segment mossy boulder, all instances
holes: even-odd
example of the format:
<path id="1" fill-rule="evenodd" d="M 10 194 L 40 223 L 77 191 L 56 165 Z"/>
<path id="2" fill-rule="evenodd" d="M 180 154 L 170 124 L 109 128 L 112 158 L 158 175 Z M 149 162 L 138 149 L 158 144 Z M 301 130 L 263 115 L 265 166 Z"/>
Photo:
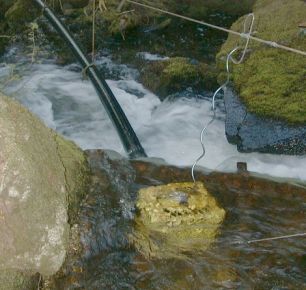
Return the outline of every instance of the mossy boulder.
<path id="1" fill-rule="evenodd" d="M 160 97 L 162 99 L 171 94 L 185 89 L 191 86 L 195 91 L 204 90 L 211 90 L 217 85 L 216 80 L 217 73 L 214 65 L 210 65 L 190 60 L 191 59 L 180 57 L 175 57 L 167 60 L 149 62 L 149 63 L 145 65 L 141 72 L 141 80 L 143 84 L 155 93 L 157 93 Z"/>
<path id="2" fill-rule="evenodd" d="M 243 63 L 232 67 L 232 80 L 235 88 L 244 104 L 250 112 L 262 117 L 268 117 L 277 120 L 282 120 L 292 124 L 306 124 L 306 57 L 301 55 L 266 46 L 257 42 L 251 41 L 247 57 Z M 306 18 L 306 5 L 305 1 L 297 0 L 257 0 L 254 7 L 256 36 L 263 39 L 272 41 L 301 50 L 305 50 L 306 44 L 306 38 L 304 34 L 300 33 L 299 24 L 303 22 Z M 218 65 L 221 71 L 225 71 L 225 64 L 226 54 L 232 49 L 238 45 L 244 45 L 236 36 L 230 35 L 217 56 Z M 241 31 L 245 17 L 243 17 L 233 24 L 232 29 L 237 31 Z"/>
<path id="3" fill-rule="evenodd" d="M 9 42 L 9 38 L 7 34 L 7 26 L 5 23 L 4 19 L 6 11 L 8 10 L 11 5 L 13 5 L 14 1 L 12 0 L 0 0 L 0 8 L 1 6 L 0 13 L 0 55 L 2 54 L 5 48 L 5 47 Z"/>
<path id="4" fill-rule="evenodd" d="M 242 15 L 250 11 L 255 0 L 234 0 L 230 1 L 218 0 L 179 0 L 181 1 L 173 0 L 159 0 L 155 1 L 147 1 L 144 3 L 155 7 L 173 12 L 182 13 L 188 16 L 200 19 L 207 17 L 210 14 L 217 12 L 221 12 L 230 15 Z M 147 23 L 149 18 L 162 15 L 160 13 L 150 9 L 141 7 L 127 2 L 121 7 L 119 5 L 120 1 L 114 0 L 103 1 L 106 3 L 103 15 L 106 19 L 111 22 L 111 29 L 113 32 L 120 31 L 120 17 L 119 13 L 123 11 L 129 11 L 131 12 L 124 15 L 125 23 L 126 27 L 132 27 Z"/>
<path id="5" fill-rule="evenodd" d="M 44 275 L 51 275 L 58 271 L 65 259 L 71 224 L 77 219 L 76 215 L 80 202 L 86 193 L 88 171 L 87 164 L 84 154 L 74 143 L 65 140 L 55 132 L 47 127 L 26 109 L 12 99 L 0 94 L 0 192 L 0 248 L 1 252 L 0 259 L 0 271 L 7 270 L 13 270 L 33 274 L 38 272 Z M 6 277 L 0 284 L 6 283 Z"/>
<path id="6" fill-rule="evenodd" d="M 5 14 L 5 21 L 9 28 L 11 33 L 17 33 L 25 30 L 26 28 L 26 24 L 32 21 L 39 15 L 37 7 L 34 5 L 34 1 L 30 0 L 18 0 L 13 2 L 15 3 L 9 7 Z"/>
<path id="7" fill-rule="evenodd" d="M 82 8 L 86 7 L 89 3 L 89 0 L 61 0 L 61 8 L 66 9 L 73 9 Z"/>
<path id="8" fill-rule="evenodd" d="M 208 14 L 216 12 L 220 12 L 225 13 L 229 15 L 242 15 L 250 11 L 253 5 L 256 0 L 233 0 L 229 1 L 219 0 L 171 0 L 168 4 L 170 8 L 184 12 L 193 17 L 199 16 L 202 17 Z M 177 5 L 179 1 L 180 5 Z"/>
<path id="9" fill-rule="evenodd" d="M 200 182 L 196 183 L 176 183 L 153 187 L 144 188 L 139 191 L 136 207 L 139 212 L 135 220 L 136 225 L 135 232 L 131 239 L 135 246 L 143 255 L 148 257 L 165 258 L 178 257 L 187 252 L 198 251 L 205 251 L 214 241 L 225 216 L 225 210 L 219 207 L 214 197 L 208 193 L 203 183 Z"/>
<path id="10" fill-rule="evenodd" d="M 97 9 L 95 17 L 97 22 L 101 21 L 107 25 L 108 31 L 112 34 L 123 34 L 124 31 L 132 29 L 139 26 L 149 19 L 147 18 L 157 14 L 151 10 L 145 9 L 141 7 L 132 5 L 126 2 L 119 6 L 120 1 L 114 0 L 104 0 L 96 3 L 96 7 Z M 85 10 L 85 12 L 88 16 L 92 16 L 92 6 L 91 2 Z"/>
<path id="11" fill-rule="evenodd" d="M 144 3 L 154 7 L 178 13 L 183 13 L 184 15 L 199 19 L 202 19 L 213 13 L 220 12 L 235 16 L 238 15 L 242 15 L 250 11 L 255 0 L 235 0 L 231 1 L 215 0 L 206 1 L 192 0 L 182 0 L 178 1 L 174 0 L 159 0 L 155 1 L 147 1 Z M 99 9 L 98 14 L 108 23 L 110 32 L 115 34 L 141 26 L 146 26 L 154 18 L 163 16 L 162 14 L 153 10 L 126 2 L 122 5 L 119 5 L 121 1 L 115 0 L 108 0 L 99 2 Z"/>
<path id="12" fill-rule="evenodd" d="M 16 39 L 18 34 L 24 37 L 24 35 L 21 34 L 28 29 L 27 23 L 28 24 L 38 16 L 38 10 L 33 6 L 33 1 L 29 0 L 0 0 L 0 55 L 4 52 L 6 47 L 12 39 Z"/>
<path id="13" fill-rule="evenodd" d="M 4 16 L 7 10 L 13 5 L 15 1 L 13 0 L 0 0 L 0 8 L 1 6 L 0 15 L 0 20 L 3 20 L 4 18 Z"/>

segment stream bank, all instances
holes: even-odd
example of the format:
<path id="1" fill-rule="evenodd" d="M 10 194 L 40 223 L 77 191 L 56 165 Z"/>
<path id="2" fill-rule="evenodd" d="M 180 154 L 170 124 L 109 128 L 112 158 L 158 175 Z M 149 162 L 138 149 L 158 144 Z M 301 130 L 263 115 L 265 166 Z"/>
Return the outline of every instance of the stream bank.
<path id="1" fill-rule="evenodd" d="M 45 274 L 43 280 L 36 274 L 25 281 L 24 288 L 39 284 L 46 289 L 90 289 L 94 288 L 115 289 L 137 288 L 142 289 L 185 289 L 222 288 L 239 288 L 269 289 L 273 287 L 300 289 L 304 287 L 305 249 L 303 239 L 292 239 L 258 245 L 234 244 L 252 239 L 270 237 L 274 233 L 282 235 L 304 231 L 305 225 L 305 188 L 301 180 L 305 180 L 305 159 L 301 156 L 275 156 L 260 154 L 240 154 L 222 138 L 224 130 L 224 108 L 222 102 L 218 102 L 218 117 L 207 136 L 208 152 L 203 164 L 222 171 L 228 170 L 228 164 L 235 167 L 237 160 L 247 159 L 249 170 L 274 175 L 299 179 L 294 185 L 284 181 L 279 182 L 258 178 L 247 172 L 240 174 L 213 173 L 209 175 L 197 172 L 197 179 L 203 181 L 213 196 L 226 211 L 226 218 L 215 241 L 207 251 L 184 253 L 184 259 L 151 259 L 141 254 L 129 240 L 128 235 L 134 230 L 135 202 L 138 190 L 145 187 L 175 182 L 191 181 L 190 168 L 180 168 L 150 160 L 130 161 L 117 153 L 98 150 L 86 152 L 91 171 L 91 189 L 87 192 L 75 193 L 69 197 L 65 194 L 59 197 L 65 205 L 65 215 L 60 217 L 60 224 L 70 231 L 69 246 L 66 250 L 66 263 L 56 275 L 48 278 L 47 269 L 33 268 Z M 0 65 L 0 80 L 9 77 L 4 89 L 12 96 L 37 113 L 48 125 L 81 144 L 83 148 L 113 148 L 123 153 L 118 139 L 89 82 L 81 79 L 80 68 L 76 65 L 58 66 L 50 55 L 39 64 L 22 51 L 20 58 L 16 45 L 6 55 L 9 65 L 13 65 L 18 79 L 10 79 L 10 66 Z M 112 62 L 111 57 L 118 60 L 121 54 L 110 56 L 109 52 L 102 51 L 97 60 L 99 66 L 109 78 L 108 82 L 116 94 L 151 156 L 163 157 L 171 162 L 182 166 L 192 163 L 200 151 L 198 136 L 202 123 L 211 117 L 211 92 L 204 93 L 194 92 L 187 87 L 185 82 L 183 88 L 174 87 L 172 96 L 162 101 L 139 83 L 139 71 L 135 68 L 144 62 L 150 65 L 150 60 L 143 58 L 131 68 L 125 65 Z M 35 131 L 28 135 L 35 136 L 34 152 L 26 153 L 26 158 L 36 160 L 40 167 L 34 165 L 33 170 L 40 178 L 47 164 L 38 152 L 45 151 L 41 145 L 42 140 L 49 140 L 46 152 L 58 150 L 59 144 Z M 66 165 L 75 169 L 75 165 L 69 163 L 76 155 L 80 163 L 85 164 L 83 153 L 69 142 L 63 141 L 73 151 L 64 151 L 62 158 L 67 159 L 68 164 L 57 163 L 56 169 L 42 180 L 49 182 L 59 176 L 64 185 L 66 176 Z M 47 207 L 46 211 L 30 211 L 38 221 L 35 225 L 41 225 L 41 212 L 46 217 L 56 209 L 49 197 L 39 203 Z M 201 61 L 189 59 L 185 57 L 179 61 L 182 73 L 188 67 L 194 69 Z M 12 287 L 21 288 L 25 274 L 14 272 Z M 135 59 L 136 53 L 153 59 L 157 56 L 141 50 L 130 54 L 130 59 Z M 75 214 L 69 217 L 69 205 L 75 205 Z M 56 259 L 57 264 L 63 261 L 63 251 L 59 251 L 60 259 Z M 42 266 L 54 266 L 46 258 Z M 191 70 L 191 75 L 197 80 L 198 71 Z M 24 236 L 40 241 L 30 234 Z M 9 129 L 5 136 L 15 133 Z M 51 230 L 50 243 L 54 242 Z M 81 190 L 82 186 L 77 184 L 76 189 Z M 28 142 L 19 142 L 25 147 Z M 75 25 L 75 32 L 81 26 Z M 80 207 L 79 201 L 85 196 Z M 167 53 L 158 57 L 168 57 Z M 25 51 L 33 52 L 32 47 Z M 15 136 L 21 135 L 18 129 Z M 171 66 L 165 72 L 172 71 Z M 39 179 L 33 179 L 32 185 Z M 33 29 L 39 31 L 34 24 Z"/>

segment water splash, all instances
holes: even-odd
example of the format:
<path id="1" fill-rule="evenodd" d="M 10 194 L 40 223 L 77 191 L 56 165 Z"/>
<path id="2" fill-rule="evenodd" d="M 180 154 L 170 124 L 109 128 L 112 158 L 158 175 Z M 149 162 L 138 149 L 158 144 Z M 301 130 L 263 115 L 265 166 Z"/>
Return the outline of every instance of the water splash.
<path id="1" fill-rule="evenodd" d="M 70 66 L 62 67 L 50 62 L 49 63 L 30 66 L 26 64 L 20 65 L 19 72 L 21 79 L 13 82 L 5 89 L 5 93 L 16 98 L 41 118 L 47 125 L 73 140 L 84 149 L 93 149 L 98 148 L 111 149 L 125 155 L 119 139 L 90 82 L 81 78 L 81 73 L 77 70 L 77 66 Z M 180 166 L 191 166 L 201 149 L 198 139 L 198 133 L 203 124 L 211 119 L 211 105 L 208 94 L 197 99 L 186 97 L 183 92 L 181 98 L 175 98 L 160 102 L 158 97 L 143 87 L 137 80 L 137 71 L 126 66 L 113 63 L 110 58 L 104 56 L 96 61 L 105 69 L 111 72 L 114 78 L 107 81 L 130 121 L 148 155 L 165 159 L 168 163 Z M 236 170 L 236 161 L 247 161 L 249 171 L 280 177 L 306 180 L 306 156 L 292 156 L 237 152 L 236 146 L 228 144 L 224 130 L 224 121 L 225 117 L 222 107 L 216 109 L 217 118 L 206 133 L 206 158 L 198 164 L 204 167 L 228 172 Z M 7 69 L 0 67 L 0 78 L 4 79 Z"/>

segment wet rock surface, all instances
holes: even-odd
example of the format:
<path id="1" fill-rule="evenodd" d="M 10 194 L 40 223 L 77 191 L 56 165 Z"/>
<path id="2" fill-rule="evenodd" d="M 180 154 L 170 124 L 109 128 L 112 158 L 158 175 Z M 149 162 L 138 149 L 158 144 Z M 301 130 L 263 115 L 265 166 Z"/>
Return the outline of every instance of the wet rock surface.
<path id="1" fill-rule="evenodd" d="M 225 211 L 217 205 L 216 201 L 207 191 L 202 182 L 197 183 L 172 183 L 167 185 L 144 188 L 139 191 L 136 203 L 136 208 L 138 212 L 135 219 L 136 227 L 135 235 L 131 236 L 131 240 L 139 251 L 145 256 L 150 258 L 155 257 L 162 259 L 177 257 L 183 252 L 194 251 L 205 251 L 214 242 L 220 226 L 225 216 Z"/>
<path id="2" fill-rule="evenodd" d="M 224 100 L 225 104 L 226 114 L 225 131 L 228 141 L 233 144 L 237 144 L 237 147 L 240 152 L 256 152 L 282 154 L 295 155 L 301 155 L 306 154 L 306 126 L 290 126 L 286 123 L 282 121 L 277 121 L 265 118 L 261 118 L 247 111 L 246 107 L 242 103 L 234 92 L 230 89 L 228 89 L 225 94 Z"/>
<path id="3" fill-rule="evenodd" d="M 24 273 L 17 271 L 13 269 L 8 269 L 10 270 L 1 270 L 0 273 L 0 279 L 1 283 L 0 286 L 0 290 L 15 290 L 26 289 L 24 290 L 31 289 L 37 289 L 40 281 L 40 276 L 38 273 L 34 275 L 30 273 Z"/>

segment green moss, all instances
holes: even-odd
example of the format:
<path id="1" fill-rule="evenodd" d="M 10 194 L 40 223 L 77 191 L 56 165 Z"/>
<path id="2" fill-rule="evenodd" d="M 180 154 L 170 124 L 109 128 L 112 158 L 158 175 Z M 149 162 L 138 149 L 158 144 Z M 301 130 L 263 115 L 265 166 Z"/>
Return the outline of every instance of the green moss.
<path id="1" fill-rule="evenodd" d="M 187 58 L 175 57 L 177 58 L 172 58 L 168 63 L 167 65 L 162 72 L 162 84 L 169 87 L 171 89 L 180 89 L 181 86 L 187 85 L 191 82 L 198 77 L 198 72 L 196 66 L 190 63 Z"/>
<path id="2" fill-rule="evenodd" d="M 200 3 L 198 2 L 194 4 L 189 6 L 187 11 L 189 16 L 198 19 L 202 19 L 202 18 L 207 16 L 209 12 L 207 8 L 207 7 L 204 6 L 203 3 Z"/>
<path id="3" fill-rule="evenodd" d="M 151 62 L 146 65 L 142 71 L 141 79 L 144 85 L 154 92 L 158 94 L 162 97 L 165 97 L 170 94 L 186 87 L 186 80 L 196 73 L 192 65 L 188 63 L 188 59 L 184 58 L 172 58 L 165 61 L 161 61 Z M 188 76 L 184 74 L 184 68 L 188 72 Z"/>
<path id="4" fill-rule="evenodd" d="M 250 53 L 242 65 L 234 65 L 232 68 L 233 73 L 232 78 L 235 88 L 246 105 L 250 112 L 266 117 L 282 120 L 295 124 L 302 124 L 306 123 L 306 58 L 296 54 L 265 46 L 257 42 L 252 41 L 250 45 Z M 273 41 L 292 47 L 305 50 L 306 44 L 306 37 L 299 33 L 298 24 L 304 21 L 306 17 L 306 6 L 304 2 L 299 0 L 258 0 L 254 7 L 254 11 L 256 19 L 255 28 L 257 37 Z M 238 38 L 231 35 L 223 46 L 217 57 L 218 66 L 224 73 L 225 67 L 224 61 L 226 54 L 237 45 L 241 44 Z M 231 28 L 240 32 L 245 17 L 238 20 Z"/>
<path id="5" fill-rule="evenodd" d="M 25 24 L 28 23 L 34 20 L 38 15 L 38 9 L 33 5 L 33 1 L 31 0 L 17 0 L 7 11 L 5 14 L 5 20 L 7 23 L 10 29 L 15 32 L 20 32 L 26 29 Z"/>
<path id="6" fill-rule="evenodd" d="M 197 90 L 206 89 L 212 89 L 216 84 L 216 71 L 214 66 L 203 63 L 193 63 L 187 58 L 179 57 L 175 57 L 168 60 L 149 63 L 142 72 L 142 81 L 146 87 L 163 97 L 190 87 Z"/>
<path id="7" fill-rule="evenodd" d="M 59 135 L 54 132 L 53 133 L 58 147 L 58 151 L 60 158 L 65 170 L 65 176 L 68 189 L 69 209 L 68 207 L 69 224 L 74 224 L 77 219 L 79 206 L 82 200 L 85 196 L 87 192 L 87 187 L 89 183 L 89 171 L 86 158 L 84 152 L 72 142 L 65 139 Z"/>
<path id="8" fill-rule="evenodd" d="M 200 87 L 201 89 L 210 90 L 215 90 L 218 84 L 217 83 L 217 70 L 215 64 L 209 64 L 201 62 L 198 67 L 200 80 Z"/>
<path id="9" fill-rule="evenodd" d="M 233 1 L 215 0 L 202 1 L 194 0 L 157 0 L 153 1 L 145 1 L 147 4 L 174 12 L 182 13 L 193 18 L 202 19 L 213 13 L 218 12 L 226 13 L 230 15 L 242 15 L 245 13 L 249 12 L 255 0 L 231 0 Z M 115 34 L 121 32 L 123 27 L 125 31 L 142 25 L 147 25 L 154 18 L 162 15 L 154 11 L 127 3 L 123 4 L 122 11 L 133 11 L 131 12 L 120 16 L 117 10 L 119 2 L 118 0 L 109 0 L 105 2 L 108 9 L 101 13 L 102 18 L 108 22 L 109 26 L 109 31 Z"/>
<path id="10" fill-rule="evenodd" d="M 187 10 L 189 15 L 193 17 L 204 17 L 211 13 L 216 12 L 220 12 L 225 13 L 229 15 L 233 15 L 237 16 L 242 15 L 249 12 L 254 4 L 255 0 L 233 0 L 229 1 L 219 0 L 207 0 L 203 1 L 195 0 L 182 0 L 181 2 L 185 3 L 188 8 Z M 173 0 L 175 1 L 170 1 L 174 7 L 177 6 L 177 0 Z M 186 11 L 181 11 L 184 12 Z"/>
<path id="11" fill-rule="evenodd" d="M 14 4 L 14 0 L 0 0 L 0 8 L 1 6 L 0 13 L 0 21 L 4 19 L 4 16 L 6 12 L 9 8 L 11 6 Z"/>

